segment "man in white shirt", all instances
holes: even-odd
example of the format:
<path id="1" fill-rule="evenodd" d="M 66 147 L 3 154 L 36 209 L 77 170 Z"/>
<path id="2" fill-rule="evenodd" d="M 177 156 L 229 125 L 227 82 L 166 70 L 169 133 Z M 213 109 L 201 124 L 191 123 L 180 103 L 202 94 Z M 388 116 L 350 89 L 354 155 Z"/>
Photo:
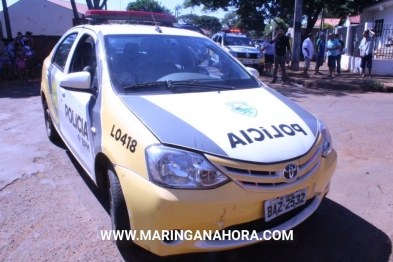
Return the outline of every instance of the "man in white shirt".
<path id="1" fill-rule="evenodd" d="M 310 62 L 312 58 L 314 49 L 313 47 L 314 35 L 313 33 L 309 33 L 308 36 L 308 38 L 304 40 L 302 47 L 302 50 L 304 58 L 304 68 L 303 77 L 308 78 L 309 78 L 309 75 L 307 73 L 308 69 L 310 66 Z"/>
<path id="2" fill-rule="evenodd" d="M 374 42 L 373 36 L 374 38 L 375 33 L 373 30 L 369 29 L 363 32 L 363 38 L 359 46 L 361 60 L 362 76 L 363 77 L 365 77 L 365 71 L 366 63 L 368 70 L 369 74 L 369 78 L 371 78 L 372 61 Z M 372 36 L 369 35 L 371 34 Z"/>

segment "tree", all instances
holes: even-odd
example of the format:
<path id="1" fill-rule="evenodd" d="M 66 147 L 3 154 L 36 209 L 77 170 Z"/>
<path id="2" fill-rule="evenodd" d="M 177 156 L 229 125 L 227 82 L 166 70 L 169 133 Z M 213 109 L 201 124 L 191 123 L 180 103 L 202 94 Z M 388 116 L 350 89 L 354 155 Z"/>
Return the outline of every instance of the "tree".
<path id="1" fill-rule="evenodd" d="M 267 36 L 268 35 L 272 35 L 273 28 L 275 28 L 276 33 L 278 28 L 283 28 L 284 32 L 288 32 L 287 31 L 289 27 L 289 26 L 283 19 L 279 18 L 277 18 L 277 19 L 273 21 L 266 26 L 264 30 L 263 35 Z M 273 35 L 272 38 L 274 37 Z"/>
<path id="2" fill-rule="evenodd" d="M 127 7 L 126 9 L 129 10 L 144 11 L 151 12 L 162 13 L 171 14 L 171 11 L 164 6 L 160 5 L 162 4 L 154 0 L 137 0 L 134 2 L 130 2 Z"/>
<path id="3" fill-rule="evenodd" d="M 209 16 L 204 15 L 200 16 L 193 14 L 187 14 L 185 15 L 180 15 L 178 21 L 180 22 L 189 24 L 193 24 L 204 29 L 208 30 L 212 32 L 217 32 L 221 29 L 222 25 L 217 17 Z"/>
<path id="4" fill-rule="evenodd" d="M 195 14 L 184 14 L 186 15 L 182 15 L 178 17 L 178 22 L 181 23 L 197 25 L 199 18 L 199 16 Z"/>
<path id="5" fill-rule="evenodd" d="M 176 5 L 175 8 L 175 14 L 176 20 L 180 14 L 181 9 L 183 9 L 183 6 L 181 5 Z"/>
<path id="6" fill-rule="evenodd" d="M 265 24 L 268 23 L 277 18 L 281 18 L 288 24 L 293 26 L 294 8 L 294 0 L 184 0 L 184 6 L 186 7 L 203 6 L 203 9 L 214 11 L 218 10 L 220 8 L 227 10 L 231 7 L 237 9 L 236 13 L 240 18 L 240 24 L 244 29 L 253 30 L 258 30 L 259 26 L 263 29 Z M 373 3 L 379 2 L 384 0 L 365 0 L 361 1 L 349 0 L 303 0 L 303 16 L 307 21 L 306 35 L 311 31 L 320 15 L 323 8 L 334 14 L 336 14 L 337 18 L 344 18 L 349 14 L 359 14 L 363 8 Z"/>
<path id="7" fill-rule="evenodd" d="M 240 22 L 239 23 L 239 18 L 235 11 L 229 11 L 231 12 L 227 12 L 221 22 L 222 22 L 223 26 L 227 27 L 228 28 L 237 27 Z"/>
<path id="8" fill-rule="evenodd" d="M 221 29 L 222 25 L 217 17 L 203 15 L 201 16 L 200 16 L 196 24 L 198 26 L 204 29 L 206 29 L 212 32 L 217 32 Z"/>

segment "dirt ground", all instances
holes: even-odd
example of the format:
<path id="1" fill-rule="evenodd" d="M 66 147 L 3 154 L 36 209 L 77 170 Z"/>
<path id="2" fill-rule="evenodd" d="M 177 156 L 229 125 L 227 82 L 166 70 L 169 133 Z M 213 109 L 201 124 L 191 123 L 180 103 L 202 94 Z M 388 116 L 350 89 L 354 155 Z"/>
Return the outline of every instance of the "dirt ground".
<path id="1" fill-rule="evenodd" d="M 393 185 L 392 178 L 393 156 L 393 93 L 374 93 L 278 86 L 277 90 L 297 102 L 320 118 L 329 126 L 339 158 L 337 169 L 331 184 L 331 191 L 315 214 L 294 230 L 294 242 L 270 241 L 244 248 L 222 252 L 182 255 L 162 259 L 137 247 L 129 250 L 119 250 L 113 242 L 100 240 L 99 229 L 111 229 L 108 211 L 108 199 L 106 193 L 97 189 L 62 143 L 54 144 L 47 139 L 45 132 L 43 114 L 39 96 L 39 81 L 26 85 L 0 85 L 0 261 L 78 261 L 83 260 L 106 261 L 240 261 L 300 261 L 392 261 L 393 221 Z"/>

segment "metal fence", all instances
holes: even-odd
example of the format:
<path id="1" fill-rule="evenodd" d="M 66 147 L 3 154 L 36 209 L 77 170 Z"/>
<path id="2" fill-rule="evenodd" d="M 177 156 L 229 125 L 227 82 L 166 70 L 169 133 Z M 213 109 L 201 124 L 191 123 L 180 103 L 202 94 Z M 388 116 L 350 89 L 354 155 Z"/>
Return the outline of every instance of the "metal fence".
<path id="1" fill-rule="evenodd" d="M 376 34 L 373 39 L 374 43 L 374 59 L 393 59 L 393 25 L 389 24 L 376 23 L 373 29 Z M 360 57 L 359 45 L 363 37 L 363 33 L 366 27 L 362 24 L 360 25 L 352 26 L 349 28 L 349 32 L 350 40 L 347 48 L 348 50 L 348 55 L 356 57 Z M 348 30 L 344 27 L 337 30 Z"/>
<path id="2" fill-rule="evenodd" d="M 377 59 L 393 59 L 393 25 L 391 24 L 376 23 L 374 27 L 375 34 L 374 41 L 374 58 Z"/>

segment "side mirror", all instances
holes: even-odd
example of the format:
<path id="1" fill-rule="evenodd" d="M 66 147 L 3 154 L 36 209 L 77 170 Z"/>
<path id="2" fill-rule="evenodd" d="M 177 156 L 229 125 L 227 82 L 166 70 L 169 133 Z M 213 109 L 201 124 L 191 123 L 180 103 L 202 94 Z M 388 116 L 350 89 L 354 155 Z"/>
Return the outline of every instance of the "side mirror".
<path id="1" fill-rule="evenodd" d="M 258 71 L 259 70 L 254 69 L 256 68 L 246 67 L 247 70 L 251 73 L 258 78 L 260 75 Z"/>
<path id="2" fill-rule="evenodd" d="M 60 81 L 59 85 L 64 88 L 75 89 L 89 90 L 91 85 L 91 76 L 89 72 L 84 71 L 82 72 L 77 72 L 66 75 Z"/>

